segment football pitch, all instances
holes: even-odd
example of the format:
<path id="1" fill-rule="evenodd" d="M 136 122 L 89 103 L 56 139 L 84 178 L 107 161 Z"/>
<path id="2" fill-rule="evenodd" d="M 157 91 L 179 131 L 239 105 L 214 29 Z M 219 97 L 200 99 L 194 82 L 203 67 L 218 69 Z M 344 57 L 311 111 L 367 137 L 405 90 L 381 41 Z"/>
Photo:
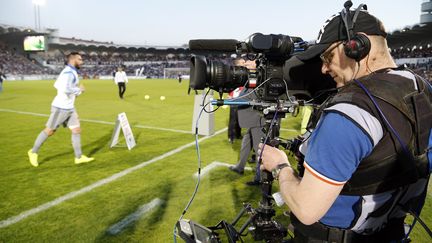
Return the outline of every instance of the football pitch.
<path id="1" fill-rule="evenodd" d="M 69 129 L 61 128 L 46 141 L 39 152 L 39 167 L 32 167 L 28 161 L 27 154 L 39 132 L 43 129 L 50 113 L 50 104 L 56 93 L 52 81 L 17 81 L 4 83 L 0 99 L 0 242 L 172 242 L 174 225 L 185 207 L 195 187 L 198 164 L 194 136 L 191 132 L 194 95 L 187 95 L 187 82 L 179 83 L 175 80 L 130 80 L 123 100 L 119 99 L 117 87 L 111 80 L 82 80 L 87 91 L 76 99 L 76 108 L 81 120 L 83 154 L 95 157 L 95 161 L 87 164 L 75 165 Z M 260 187 L 247 187 L 245 183 L 253 178 L 254 164 L 248 164 L 253 168 L 241 176 L 228 170 L 224 163 L 235 164 L 238 159 L 241 141 L 237 140 L 232 145 L 228 141 L 226 128 L 228 123 L 229 109 L 220 108 L 215 114 L 215 136 L 200 137 L 201 166 L 213 169 L 204 171 L 198 193 L 185 217 L 207 226 L 213 226 L 223 219 L 230 222 L 242 207 L 242 202 L 250 202 L 255 208 L 261 197 Z M 120 145 L 113 148 L 108 148 L 117 115 L 122 112 L 126 113 L 138 146 L 129 151 L 125 145 L 124 139 L 120 139 Z M 300 126 L 300 119 L 289 117 L 283 121 L 283 137 L 295 137 Z M 421 217 L 427 225 L 432 226 L 432 193 L 429 186 L 429 193 Z M 424 229 L 417 225 L 412 235 L 413 242 L 431 242 Z M 277 209 L 276 219 L 287 225 L 290 220 L 282 214 L 289 209 L 285 206 Z M 244 241 L 251 242 L 253 237 L 247 236 Z M 146 100 L 144 95 L 149 95 L 150 99 Z M 239 224 L 245 223 L 245 216 Z M 162 101 L 159 96 L 166 96 Z"/>

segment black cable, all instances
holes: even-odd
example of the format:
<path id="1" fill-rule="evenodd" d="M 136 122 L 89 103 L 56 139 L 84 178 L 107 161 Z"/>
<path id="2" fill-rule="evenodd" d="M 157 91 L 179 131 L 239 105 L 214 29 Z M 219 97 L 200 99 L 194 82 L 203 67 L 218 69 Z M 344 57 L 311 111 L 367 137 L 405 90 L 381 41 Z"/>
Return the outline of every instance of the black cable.
<path id="1" fill-rule="evenodd" d="M 219 106 L 218 105 L 216 109 L 212 111 L 207 111 L 205 108 L 204 111 L 205 113 L 210 114 L 215 112 L 221 107 Z"/>
<path id="2" fill-rule="evenodd" d="M 432 232 L 429 228 L 420 217 L 417 213 L 411 210 L 407 211 L 415 218 L 415 220 L 419 222 L 429 235 L 432 239 Z"/>
<path id="3" fill-rule="evenodd" d="M 208 95 L 211 89 L 208 89 L 203 98 L 203 100 L 201 106 L 205 107 L 204 106 L 206 98 Z"/>

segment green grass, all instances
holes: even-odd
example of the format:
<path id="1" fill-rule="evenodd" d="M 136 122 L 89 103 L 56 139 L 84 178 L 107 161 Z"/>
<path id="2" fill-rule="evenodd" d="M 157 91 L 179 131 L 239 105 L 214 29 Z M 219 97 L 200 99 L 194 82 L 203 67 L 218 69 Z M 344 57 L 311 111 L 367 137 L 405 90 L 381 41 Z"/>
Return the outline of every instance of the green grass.
<path id="1" fill-rule="evenodd" d="M 114 125 L 81 121 L 83 153 L 96 157 L 96 162 L 78 166 L 73 164 L 73 152 L 68 129 L 60 128 L 54 136 L 48 139 L 39 152 L 41 166 L 34 168 L 28 163 L 26 151 L 32 147 L 35 138 L 44 127 L 47 117 L 0 111 L 0 220 L 4 220 L 91 184 L 194 141 L 194 135 L 133 127 L 140 125 L 191 131 L 193 103 L 193 96 L 187 96 L 187 83 L 178 84 L 177 80 L 131 80 L 127 87 L 125 99 L 121 101 L 117 95 L 117 88 L 112 81 L 84 80 L 87 90 L 76 102 L 76 107 L 81 119 L 87 119 L 114 122 L 118 113 L 126 112 L 138 145 L 130 151 L 123 146 L 110 149 L 108 145 Z M 135 171 L 119 179 L 4 228 L 0 228 L 0 242 L 172 242 L 172 229 L 190 197 L 196 183 L 192 176 L 197 170 L 196 148 L 192 146 L 180 152 Z M 248 188 L 243 184 L 253 178 L 253 172 L 246 172 L 244 176 L 239 176 L 220 166 L 203 178 L 197 195 L 185 218 L 190 218 L 204 225 L 215 225 L 220 219 L 232 220 L 241 208 L 242 202 L 251 202 L 255 207 L 260 198 L 260 188 Z M 0 108 L 33 113 L 49 114 L 51 102 L 55 94 L 52 81 L 17 81 L 4 83 L 4 90 L 0 95 Z M 203 166 L 215 161 L 237 163 L 240 145 L 238 140 L 232 145 L 228 143 L 226 132 L 200 143 Z M 113 236 L 106 233 L 108 228 L 157 197 L 163 200 L 163 204 L 128 227 L 118 235 Z M 215 130 L 226 128 L 228 119 L 228 109 L 219 109 L 215 114 Z M 426 242 L 430 240 L 421 227 L 416 226 L 413 236 L 414 242 Z M 430 192 L 422 216 L 428 225 L 432 225 Z M 299 129 L 299 118 L 289 118 L 284 121 L 284 128 Z M 287 223 L 288 219 L 280 215 L 287 207 L 279 208 L 277 219 Z M 295 136 L 294 132 L 283 132 L 284 137 Z M 161 95 L 167 98 L 163 101 L 158 100 Z M 145 100 L 144 95 L 149 95 L 151 100 Z M 245 241 L 252 241 L 249 236 Z"/>

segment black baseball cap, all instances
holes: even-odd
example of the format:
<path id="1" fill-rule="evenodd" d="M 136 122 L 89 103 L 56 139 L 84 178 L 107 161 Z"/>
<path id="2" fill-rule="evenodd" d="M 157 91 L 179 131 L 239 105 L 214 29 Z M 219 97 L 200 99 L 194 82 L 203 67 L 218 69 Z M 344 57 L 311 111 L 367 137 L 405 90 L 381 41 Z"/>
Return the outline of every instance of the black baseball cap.
<path id="1" fill-rule="evenodd" d="M 340 12 L 337 14 L 332 16 L 326 21 L 324 25 L 319 32 L 318 37 L 315 44 L 309 47 L 307 50 L 296 55 L 299 59 L 303 61 L 307 61 L 316 57 L 322 53 L 333 43 L 340 41 L 344 41 L 348 40 L 347 32 Z M 368 35 L 377 35 L 385 37 L 387 36 L 381 21 L 364 10 L 360 10 L 356 20 L 353 27 L 353 33 L 362 32 Z M 354 16 L 356 11 L 350 11 L 350 16 Z"/>

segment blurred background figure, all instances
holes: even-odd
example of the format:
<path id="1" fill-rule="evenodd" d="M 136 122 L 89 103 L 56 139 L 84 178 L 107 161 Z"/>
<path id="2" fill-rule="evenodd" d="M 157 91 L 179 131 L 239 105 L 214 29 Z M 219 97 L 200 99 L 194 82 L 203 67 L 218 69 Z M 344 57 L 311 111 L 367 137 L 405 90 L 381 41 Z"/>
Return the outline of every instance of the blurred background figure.
<path id="1" fill-rule="evenodd" d="M 119 66 L 117 69 L 117 71 L 115 74 L 114 80 L 117 85 L 118 85 L 119 91 L 119 96 L 122 100 L 123 98 L 123 96 L 126 90 L 126 83 L 128 83 L 128 79 L 126 74 L 123 70 L 123 66 Z"/>
<path id="2" fill-rule="evenodd" d="M 3 84 L 3 80 L 7 79 L 6 78 L 6 77 L 0 69 L 0 91 L 1 93 L 3 89 L 2 86 Z"/>
<path id="3" fill-rule="evenodd" d="M 240 155 L 239 160 L 237 164 L 229 167 L 230 170 L 235 172 L 239 174 L 243 174 L 246 163 L 252 151 L 252 150 L 256 152 L 258 150 L 258 146 L 261 140 L 265 135 L 262 130 L 263 126 L 265 122 L 258 111 L 253 109 L 251 106 L 238 106 L 237 109 L 238 123 L 241 128 L 246 128 L 247 130 L 242 139 L 242 143 L 240 151 Z M 255 61 L 252 61 L 245 58 L 238 58 L 234 60 L 234 65 L 239 66 L 243 66 L 251 70 L 256 68 L 256 64 Z M 243 96 L 249 93 L 251 94 L 244 97 L 244 99 L 251 100 L 257 98 L 254 93 L 251 93 L 252 89 L 240 87 L 241 91 L 239 96 Z M 259 170 L 255 176 L 253 180 L 246 183 L 248 185 L 260 185 Z"/>

